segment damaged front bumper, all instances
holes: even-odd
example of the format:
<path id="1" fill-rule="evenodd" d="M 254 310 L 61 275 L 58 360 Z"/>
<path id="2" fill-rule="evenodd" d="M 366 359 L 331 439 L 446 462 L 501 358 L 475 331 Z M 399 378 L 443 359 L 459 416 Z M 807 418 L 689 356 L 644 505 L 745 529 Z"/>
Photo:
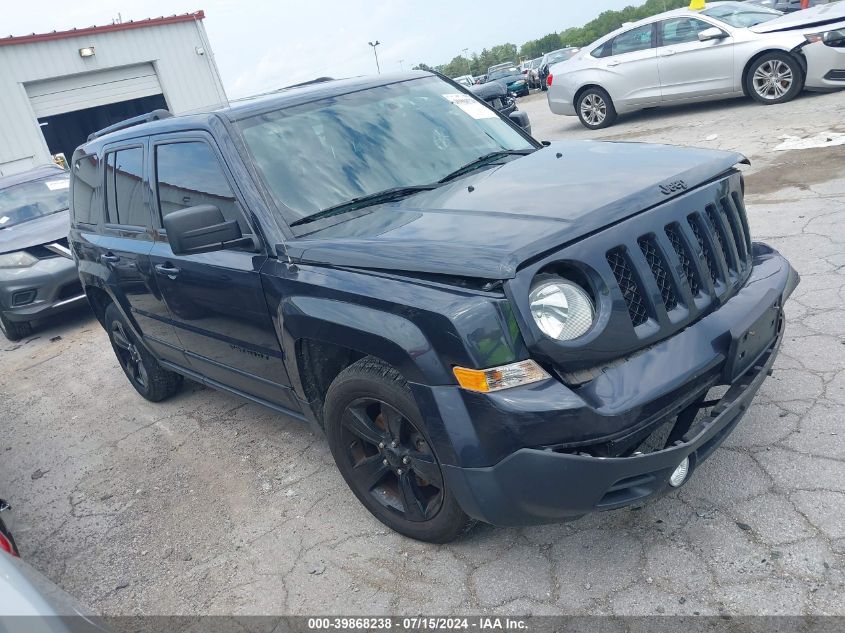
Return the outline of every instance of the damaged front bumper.
<path id="1" fill-rule="evenodd" d="M 549 410 L 537 411 L 539 387 L 513 391 L 494 405 L 465 411 L 476 433 L 487 421 L 495 425 L 503 408 L 508 408 L 510 425 L 504 439 L 518 446 L 492 465 L 466 466 L 475 456 L 468 443 L 457 438 L 467 434 L 468 425 L 461 426 L 455 399 L 444 393 L 435 394 L 442 412 L 449 411 L 458 424 L 445 424 L 456 450 L 452 464 L 443 463 L 444 474 L 464 511 L 477 519 L 505 527 L 572 520 L 593 511 L 613 509 L 642 502 L 667 490 L 671 475 L 685 459 L 689 459 L 689 474 L 719 446 L 740 421 L 774 363 L 783 335 L 782 305 L 798 284 L 798 275 L 778 252 L 758 244 L 754 272 L 744 288 L 721 308 L 684 331 L 610 371 L 598 381 L 608 399 L 583 407 L 587 390 L 576 392 L 559 383 L 550 383 L 542 400 Z M 616 433 L 577 442 L 526 444 L 521 432 L 539 434 L 522 428 L 542 419 L 541 434 L 573 435 L 571 411 L 591 410 L 593 416 L 583 416 L 583 426 L 613 428 L 613 424 L 630 424 L 630 411 L 644 412 L 655 400 L 660 400 L 660 412 L 635 429 L 621 427 Z M 698 411 L 707 392 L 719 384 L 729 388 L 706 416 L 695 419 L 687 413 Z M 670 427 L 658 450 L 642 449 L 638 446 L 660 426 Z M 650 377 L 663 373 L 662 397 L 643 370 L 649 366 Z M 767 339 L 749 347 L 748 339 L 762 331 Z M 557 394 L 560 409 L 552 411 L 550 394 Z M 585 429 L 576 429 L 585 437 Z"/>

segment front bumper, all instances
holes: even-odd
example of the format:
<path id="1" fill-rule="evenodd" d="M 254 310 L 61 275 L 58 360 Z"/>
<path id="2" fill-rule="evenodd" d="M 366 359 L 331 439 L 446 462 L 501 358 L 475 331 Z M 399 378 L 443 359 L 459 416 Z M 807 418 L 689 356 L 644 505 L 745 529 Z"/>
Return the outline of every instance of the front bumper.
<path id="1" fill-rule="evenodd" d="M 63 257 L 55 257 L 41 260 L 32 266 L 25 268 L 0 270 L 0 310 L 8 320 L 16 322 L 30 321 L 50 316 L 85 304 L 86 297 L 80 283 L 76 266 L 73 260 Z"/>
<path id="2" fill-rule="evenodd" d="M 807 61 L 807 75 L 805 83 L 805 87 L 812 90 L 832 90 L 845 88 L 845 48 L 832 47 L 820 42 L 805 46 L 802 51 Z"/>
<path id="3" fill-rule="evenodd" d="M 662 450 L 631 455 L 629 437 L 644 437 L 702 399 L 710 388 L 727 382 L 724 376 L 732 332 L 764 307 L 783 303 L 798 284 L 798 276 L 783 256 L 759 246 L 755 268 L 745 287 L 722 307 L 681 332 L 607 372 L 587 386 L 576 391 L 551 380 L 543 387 L 508 390 L 490 399 L 485 408 L 458 409 L 457 400 L 444 393 L 435 394 L 454 450 L 452 462 L 442 459 L 444 474 L 464 511 L 478 519 L 500 526 L 528 525 L 574 519 L 593 511 L 613 509 L 634 504 L 666 491 L 671 474 L 684 458 L 689 456 L 691 473 L 718 446 L 740 421 L 774 362 L 783 336 L 783 320 L 751 368 L 735 378 L 719 403 L 704 420 L 693 425 L 679 441 Z M 501 452 L 509 442 L 512 449 L 491 465 L 471 463 Z M 470 423 L 475 436 L 461 420 L 463 414 Z M 510 414 L 506 420 L 500 413 L 505 406 Z M 550 397 L 557 394 L 556 410 Z M 505 393 L 507 402 L 495 399 Z M 546 410 L 537 410 L 541 401 Z"/>

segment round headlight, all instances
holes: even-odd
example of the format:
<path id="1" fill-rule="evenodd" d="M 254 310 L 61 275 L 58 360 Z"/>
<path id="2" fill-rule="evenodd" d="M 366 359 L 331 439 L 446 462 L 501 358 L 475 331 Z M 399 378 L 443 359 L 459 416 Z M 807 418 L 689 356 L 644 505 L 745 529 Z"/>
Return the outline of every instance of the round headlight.
<path id="1" fill-rule="evenodd" d="M 542 332 L 551 338 L 562 341 L 569 341 L 584 335 L 592 326 L 595 316 L 595 310 L 589 295 L 577 285 L 563 279 L 542 282 L 532 289 L 529 295 L 530 308 L 535 322 Z"/>

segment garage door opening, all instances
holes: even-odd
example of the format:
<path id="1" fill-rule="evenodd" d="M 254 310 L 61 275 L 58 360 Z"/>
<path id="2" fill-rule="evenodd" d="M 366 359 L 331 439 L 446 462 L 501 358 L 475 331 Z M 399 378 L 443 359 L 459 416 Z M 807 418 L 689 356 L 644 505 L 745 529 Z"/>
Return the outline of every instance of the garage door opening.
<path id="1" fill-rule="evenodd" d="M 144 114 L 156 109 L 167 109 L 167 104 L 162 94 L 148 96 L 59 114 L 38 119 L 43 134 L 51 154 L 64 154 L 68 164 L 75 148 L 85 142 L 89 134 L 113 124 L 134 116 Z"/>

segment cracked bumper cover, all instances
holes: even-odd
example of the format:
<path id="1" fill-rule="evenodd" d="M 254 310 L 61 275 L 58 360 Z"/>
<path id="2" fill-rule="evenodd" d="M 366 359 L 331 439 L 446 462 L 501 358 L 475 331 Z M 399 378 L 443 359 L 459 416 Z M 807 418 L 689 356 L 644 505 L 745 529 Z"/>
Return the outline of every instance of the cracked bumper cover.
<path id="1" fill-rule="evenodd" d="M 575 519 L 593 511 L 614 509 L 637 503 L 666 491 L 670 475 L 686 456 L 690 461 L 690 478 L 697 466 L 713 452 L 739 423 L 774 363 L 783 335 L 783 322 L 781 318 L 776 333 L 750 368 L 733 380 L 729 389 L 707 417 L 693 426 L 679 443 L 660 451 L 626 457 L 596 457 L 588 455 L 589 446 L 564 453 L 542 448 L 519 447 L 494 465 L 483 467 L 465 467 L 443 464 L 444 474 L 464 511 L 475 518 L 499 526 L 531 525 Z M 634 361 L 613 369 L 618 375 L 616 384 L 637 384 L 648 356 L 658 363 L 666 363 L 666 353 L 672 353 L 673 339 L 684 337 L 703 337 L 714 345 L 710 348 L 711 363 L 701 358 L 686 358 L 688 370 L 678 376 L 690 385 L 673 411 L 689 404 L 692 396 L 700 395 L 716 384 L 728 382 L 712 376 L 720 376 L 725 364 L 725 353 L 718 353 L 717 342 L 731 336 L 729 331 L 748 318 L 750 307 L 770 305 L 773 298 L 782 306 L 797 285 L 800 278 L 786 260 L 775 251 L 757 243 L 758 256 L 753 274 L 744 288 L 721 308 L 675 336 L 647 351 Z M 531 401 L 531 389 L 521 393 L 516 388 L 508 395 L 513 424 L 519 426 L 519 410 L 531 407 L 519 402 L 521 394 Z M 571 392 L 561 383 L 553 383 L 563 397 L 562 406 Z M 674 365 L 662 373 L 677 377 Z M 455 464 L 460 463 L 461 450 L 457 450 Z M 723 336 L 716 336 L 714 329 L 722 328 Z M 475 420 L 476 427 L 484 421 Z"/>

